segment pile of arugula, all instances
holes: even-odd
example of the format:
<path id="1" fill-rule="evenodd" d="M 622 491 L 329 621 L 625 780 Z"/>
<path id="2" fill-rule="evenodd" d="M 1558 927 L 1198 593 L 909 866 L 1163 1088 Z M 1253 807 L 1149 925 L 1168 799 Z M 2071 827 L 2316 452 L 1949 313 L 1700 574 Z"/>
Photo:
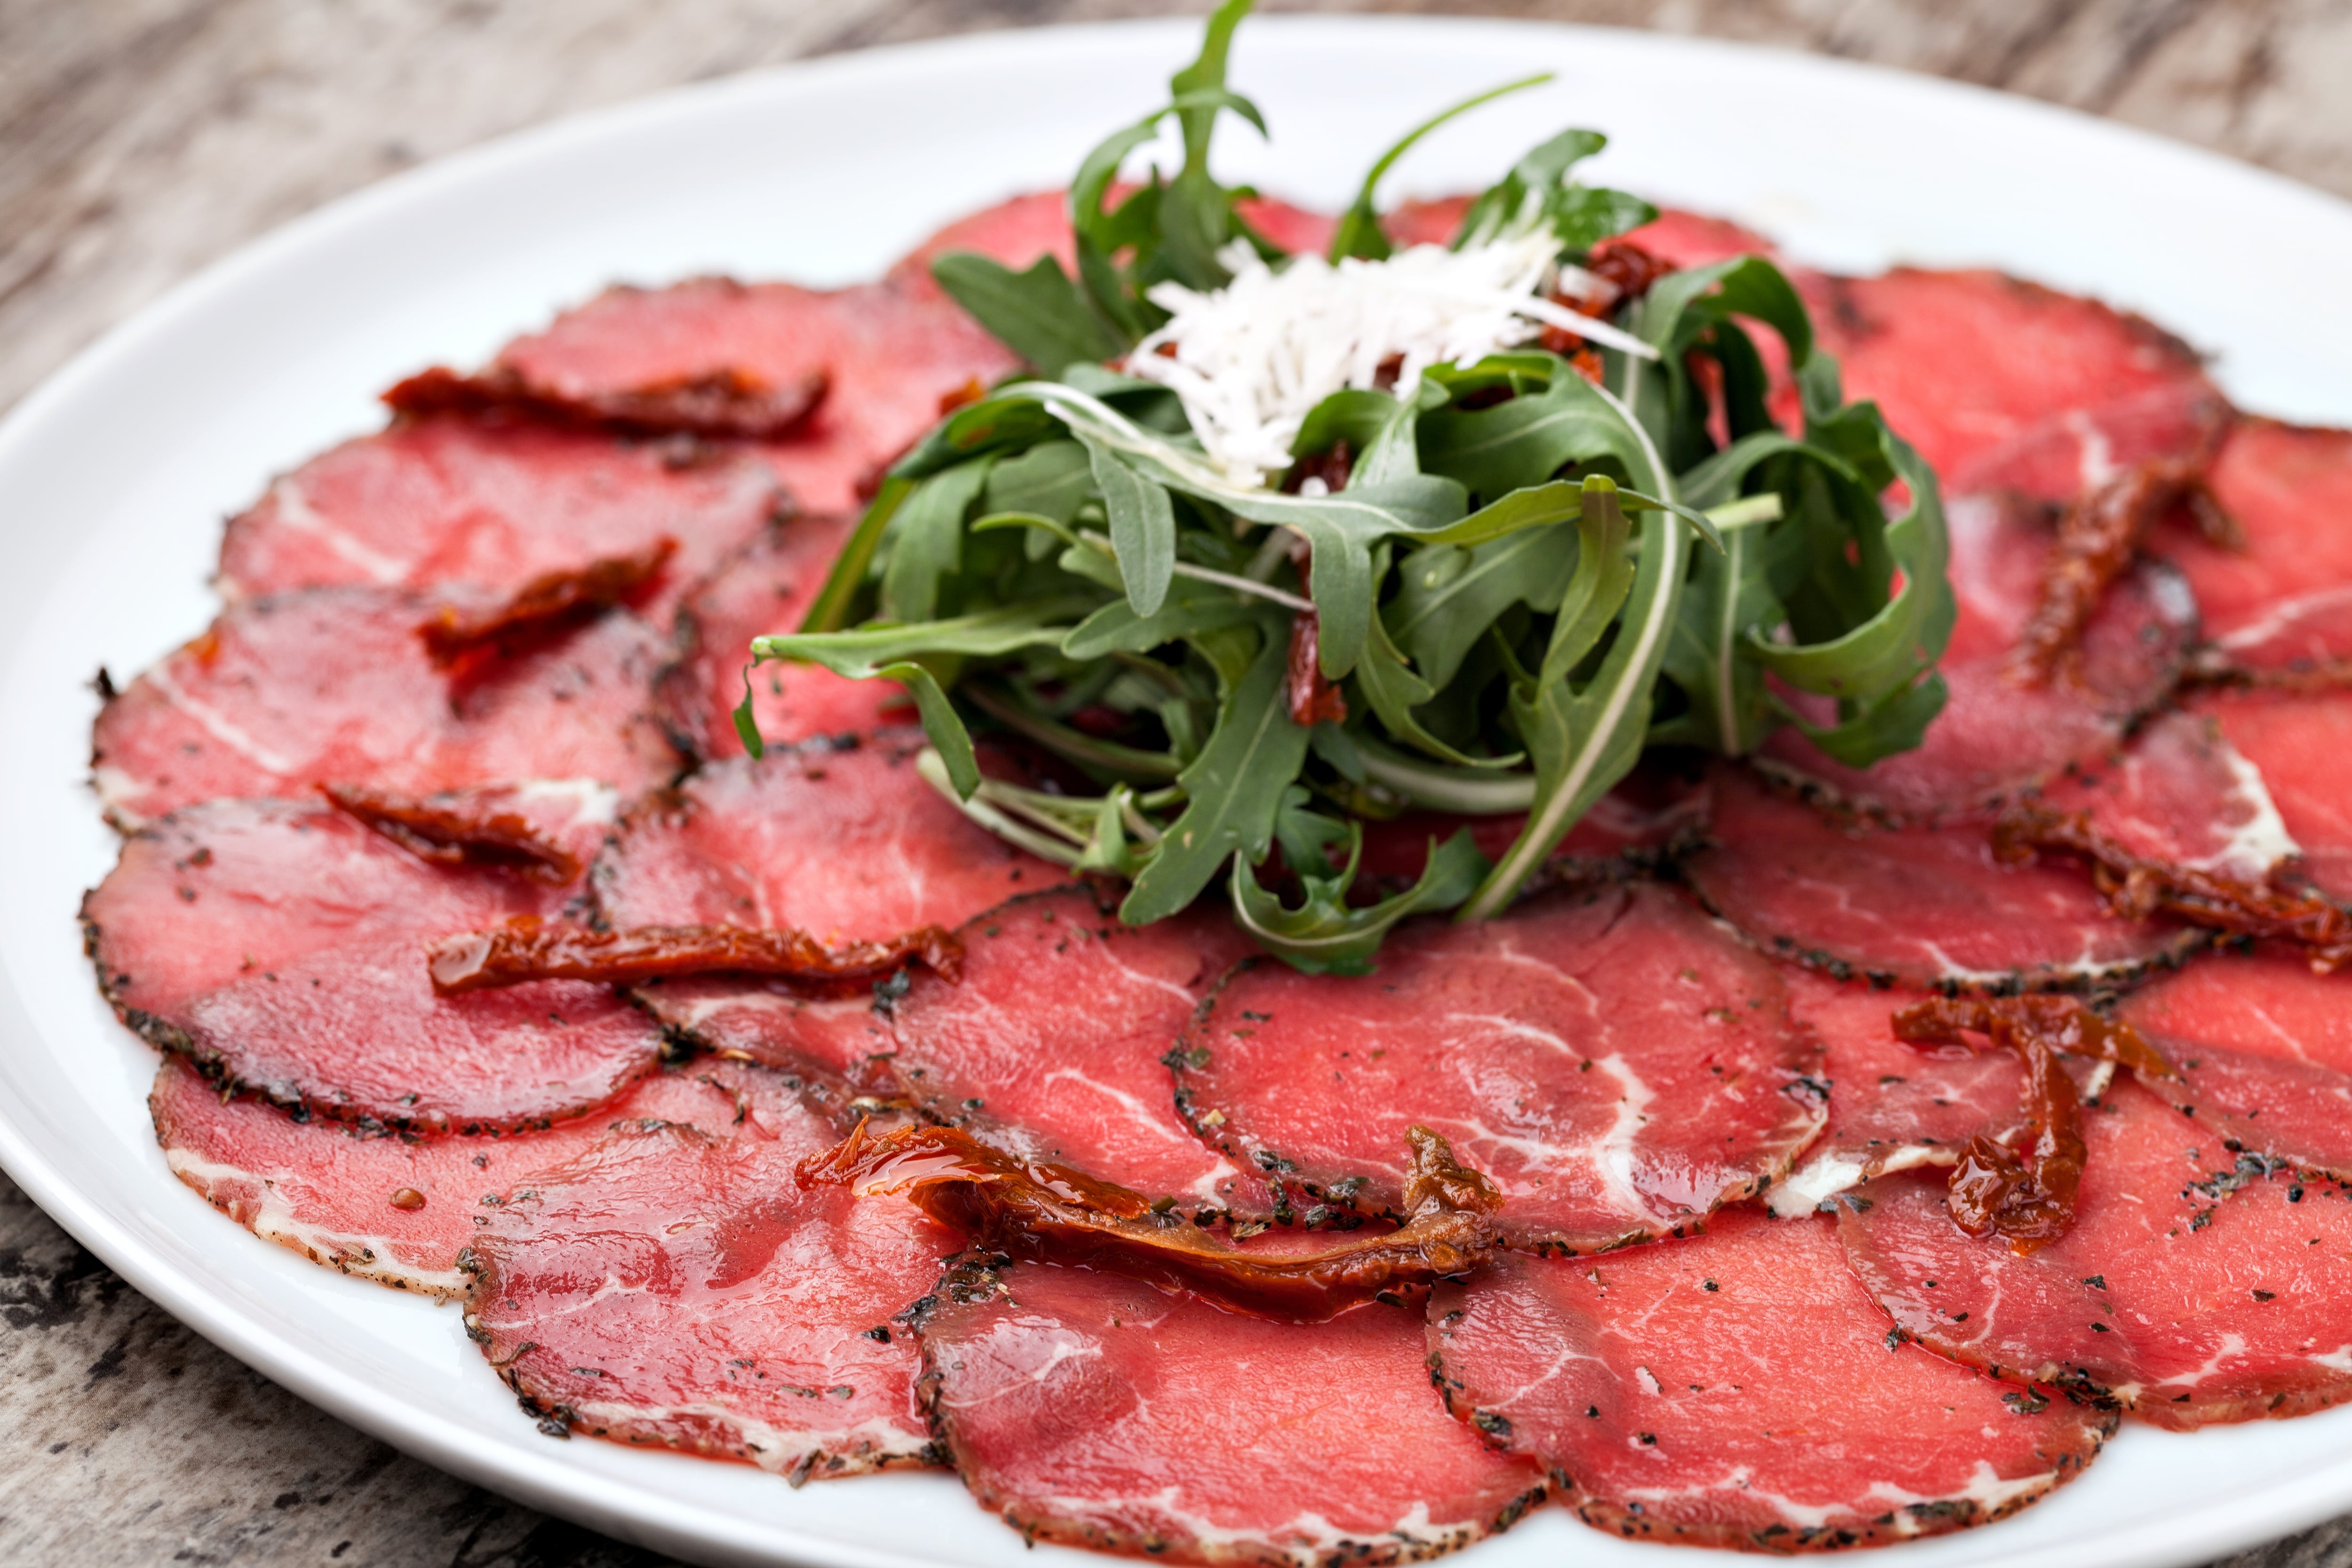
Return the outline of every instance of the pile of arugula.
<path id="1" fill-rule="evenodd" d="M 933 270 L 952 296 L 1037 372 L 953 413 L 893 467 L 798 632 L 755 640 L 754 660 L 793 659 L 909 687 L 931 742 L 922 766 L 977 821 L 1047 858 L 1130 881 L 1120 916 L 1139 925 L 1180 912 L 1224 872 L 1237 919 L 1262 946 L 1307 972 L 1364 973 L 1385 931 L 1415 910 L 1498 915 L 1577 820 L 1654 744 L 1745 755 L 1784 722 L 1853 766 L 1915 746 L 1945 697 L 1935 669 L 1954 618 L 1936 479 L 1869 403 L 1847 404 L 1795 289 L 1770 261 L 1750 257 L 1668 274 L 1613 317 L 1658 355 L 1605 352 L 1598 385 L 1556 353 L 1519 349 L 1429 372 L 1409 396 L 1344 390 L 1315 407 L 1291 449 L 1308 459 L 1345 443 L 1353 461 L 1342 489 L 1318 497 L 1238 485 L 1205 460 L 1174 394 L 1108 367 L 1168 317 L 1146 294 L 1165 279 L 1206 291 L 1229 280 L 1218 254 L 1237 238 L 1277 266 L 1284 253 L 1246 223 L 1208 164 L 1213 126 L 1228 111 L 1265 131 L 1257 108 L 1225 87 L 1227 48 L 1250 0 L 1227 0 L 1165 106 L 1108 139 L 1085 160 L 1069 194 L 1078 277 L 1048 257 L 1021 273 L 973 254 L 943 256 Z M 1454 247 L 1548 225 L 1568 262 L 1656 216 L 1645 202 L 1570 178 L 1604 137 L 1572 130 L 1534 149 L 1466 211 Z M 1526 816 L 1512 847 L 1490 865 L 1465 832 L 1434 845 L 1419 882 L 1376 902 L 1349 902 L 1365 821 L 1414 808 Z M 980 773 L 971 724 L 1017 734 L 1096 781 L 1097 795 L 1022 788 Z M 1304 616 L 1321 677 L 1338 685 L 1347 717 L 1301 725 L 1286 693 L 1295 625 Z M 1332 256 L 1386 257 L 1374 188 L 1404 147 L 1465 104 L 1413 132 L 1375 164 L 1333 239 Z M 1783 432 L 1768 414 L 1766 365 L 1743 320 L 1778 334 L 1801 402 L 1802 434 Z M 1121 164 L 1176 119 L 1183 163 L 1108 205 Z M 1835 700 L 1834 722 L 1809 724 L 1775 687 Z M 1257 875 L 1276 843 L 1288 873 L 1271 889 Z M 737 724 L 758 754 L 748 695 Z"/>

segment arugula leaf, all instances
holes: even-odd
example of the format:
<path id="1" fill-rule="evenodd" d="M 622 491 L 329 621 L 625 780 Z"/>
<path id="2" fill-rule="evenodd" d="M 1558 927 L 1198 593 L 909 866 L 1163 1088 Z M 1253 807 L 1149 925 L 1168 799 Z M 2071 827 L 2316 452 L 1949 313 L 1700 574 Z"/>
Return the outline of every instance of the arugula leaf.
<path id="1" fill-rule="evenodd" d="M 1265 611 L 1231 592 L 1187 592 L 1188 585 L 1179 578 L 1169 601 L 1150 616 L 1139 616 L 1124 597 L 1100 607 L 1067 635 L 1060 647 L 1066 658 L 1080 660 L 1095 659 L 1115 652 L 1142 653 L 1204 631 L 1256 623 Z"/>
<path id="2" fill-rule="evenodd" d="M 1656 208 L 1623 193 L 1580 186 L 1567 182 L 1572 166 L 1604 149 L 1609 139 L 1598 132 L 1571 128 L 1529 150 L 1499 183 L 1477 197 L 1466 211 L 1452 244 L 1456 251 L 1549 225 L 1565 249 L 1581 254 L 1601 241 L 1655 219 Z"/>
<path id="3" fill-rule="evenodd" d="M 1578 559 L 1578 536 L 1572 530 L 1534 527 L 1469 548 L 1444 545 L 1426 547 L 1403 558 L 1400 593 L 1389 610 L 1388 630 L 1431 687 L 1440 689 L 1450 684 L 1471 647 L 1505 610 L 1517 604 L 1549 606 L 1559 603 Z"/>
<path id="4" fill-rule="evenodd" d="M 1391 642 L 1380 616 L 1371 616 L 1367 648 L 1354 673 L 1358 686 L 1391 734 L 1448 763 L 1468 768 L 1508 768 L 1525 760 L 1521 752 L 1496 758 L 1477 758 L 1463 753 L 1429 732 L 1412 710 L 1433 699 L 1437 690 L 1429 680 L 1412 671 Z"/>
<path id="5" fill-rule="evenodd" d="M 1362 824 L 1351 820 L 1345 826 L 1305 809 L 1307 792 L 1295 786 L 1286 792 L 1276 817 L 1286 862 L 1298 880 L 1304 898 L 1297 909 L 1286 908 L 1236 857 L 1232 868 L 1231 893 L 1237 921 L 1264 948 L 1305 973 L 1358 975 L 1374 973 L 1373 955 L 1390 929 L 1411 914 L 1453 909 L 1474 889 L 1488 868 L 1467 829 L 1459 830 L 1442 845 L 1433 836 L 1423 873 L 1411 889 L 1367 907 L 1351 907 L 1345 900 L 1360 857 Z M 1337 875 L 1319 875 L 1309 868 L 1328 868 L 1328 850 L 1343 839 L 1349 847 L 1345 863 Z"/>
<path id="6" fill-rule="evenodd" d="M 1079 438 L 1087 450 L 1096 484 L 1105 501 L 1113 549 L 1129 600 L 1139 617 L 1156 614 L 1166 597 L 1176 563 L 1176 521 L 1168 492 L 1160 484 L 1132 468 L 1117 452 L 1081 431 Z"/>
<path id="7" fill-rule="evenodd" d="M 1686 572 L 1689 548 L 1684 522 L 1671 512 L 1650 512 L 1642 523 L 1637 564 L 1629 575 L 1624 563 L 1627 524 L 1608 479 L 1589 477 L 1580 524 L 1580 563 L 1560 605 L 1549 647 L 1535 680 L 1516 682 L 1509 705 L 1535 764 L 1536 790 L 1527 826 L 1461 912 L 1464 919 L 1484 920 L 1500 913 L 1574 822 L 1638 761 L 1646 733 L 1655 677 L 1664 654 Z M 1573 672 L 1622 612 L 1624 618 L 1596 674 L 1580 688 L 1572 683 Z"/>
<path id="8" fill-rule="evenodd" d="M 1640 472 L 1645 460 L 1640 438 L 1606 395 L 1556 358 L 1549 386 L 1477 412 L 1447 407 L 1421 420 L 1422 460 L 1427 470 L 1456 479 L 1474 494 L 1496 501 L 1522 488 L 1540 485 L 1564 467 L 1613 458 L 1628 474 Z"/>
<path id="9" fill-rule="evenodd" d="M 891 679 L 907 686 L 915 697 L 920 717 L 933 746 L 940 752 L 960 795 L 969 797 L 981 779 L 970 737 L 932 669 L 919 660 L 955 660 L 969 657 L 997 657 L 1026 647 L 1056 646 L 1069 628 L 1062 622 L 1088 607 L 1087 601 L 1066 599 L 1000 608 L 942 621 L 866 626 L 856 630 L 782 635 L 754 638 L 751 647 L 754 664 L 774 658 L 815 663 L 849 679 Z"/>
<path id="10" fill-rule="evenodd" d="M 982 459 L 942 470 L 919 482 L 899 508 L 887 539 L 890 548 L 880 589 L 883 616 L 895 621 L 922 621 L 931 617 L 938 606 L 940 580 L 961 570 L 965 513 L 979 496 L 988 476 L 991 459 Z"/>
<path id="11" fill-rule="evenodd" d="M 1333 262 L 1349 257 L 1384 260 L 1394 251 L 1381 223 L 1375 202 L 1377 185 L 1405 152 L 1428 134 L 1465 112 L 1514 92 L 1550 82 L 1555 75 L 1548 70 L 1482 91 L 1444 110 L 1405 133 L 1376 161 L 1363 180 L 1357 197 L 1337 225 L 1327 254 Z"/>
<path id="12" fill-rule="evenodd" d="M 1138 873 L 1119 914 L 1128 924 L 1146 924 L 1181 911 L 1215 878 L 1227 858 L 1237 853 L 1252 861 L 1265 856 L 1283 791 L 1293 784 L 1305 757 L 1308 731 L 1289 719 L 1286 692 L 1286 625 L 1278 617 L 1262 616 L 1258 648 L 1241 679 L 1229 688 L 1213 732 L 1196 758 L 1177 778 L 1187 800 L 1183 812 L 1171 825 L 1152 858 Z"/>
<path id="13" fill-rule="evenodd" d="M 1043 256 L 1024 272 L 1015 272 L 992 258 L 971 252 L 952 252 L 935 258 L 930 270 L 938 282 L 980 325 L 1030 364 L 1051 375 L 1074 363 L 1095 363 L 1111 358 L 1125 348 L 1100 321 L 1053 256 Z"/>

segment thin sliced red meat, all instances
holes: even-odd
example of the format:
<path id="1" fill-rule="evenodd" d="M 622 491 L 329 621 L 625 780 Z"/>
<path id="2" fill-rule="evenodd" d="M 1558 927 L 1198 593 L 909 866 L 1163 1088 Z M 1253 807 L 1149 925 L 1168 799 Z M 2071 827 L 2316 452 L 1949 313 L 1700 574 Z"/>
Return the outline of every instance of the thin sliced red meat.
<path id="1" fill-rule="evenodd" d="M 2156 563 L 2135 566 L 2113 585 L 2084 628 L 2074 666 L 2044 684 L 2012 676 L 2011 658 L 2040 596 L 2053 532 L 2040 512 L 2011 497 L 1976 497 L 1956 500 L 1948 510 L 1952 546 L 1949 577 L 1959 612 L 1939 670 L 1948 689 L 1948 701 L 1920 746 L 1859 771 L 1827 758 L 1793 727 L 1776 732 L 1763 751 L 1771 764 L 1853 802 L 1905 816 L 1923 816 L 1989 805 L 2057 775 L 2068 763 L 2097 756 L 2117 741 L 2130 720 L 2159 704 L 2174 687 L 2196 632 L 2196 608 L 2175 574 Z M 1800 697 L 1797 705 L 1820 722 L 1834 720 L 1831 704 Z"/>
<path id="2" fill-rule="evenodd" d="M 893 1047 L 885 1003 L 871 987 L 810 987 L 780 977 L 709 975 L 668 980 L 635 988 L 636 1001 L 674 1033 L 722 1058 L 754 1062 L 793 1075 L 847 1114 L 901 1103 L 900 1090 L 887 1066 Z"/>
<path id="3" fill-rule="evenodd" d="M 2289 693 L 2216 690 L 2197 697 L 2190 709 L 2216 721 L 2227 742 L 2260 773 L 2285 832 L 2301 853 L 2289 876 L 2305 879 L 2335 900 L 2352 901 L 2352 793 L 2345 788 L 2345 760 L 2352 755 L 2352 689 Z"/>
<path id="4" fill-rule="evenodd" d="M 2182 1116 L 2136 1083 L 2125 1081 L 2082 1118 L 2087 1152 L 2073 1228 L 2038 1251 L 2021 1257 L 1997 1238 L 1972 1239 L 1951 1222 L 1942 1182 L 1907 1173 L 1882 1178 L 1841 1199 L 1840 1232 L 1854 1270 L 1907 1335 L 1937 1352 L 2012 1381 L 2044 1384 L 2120 1403 L 2148 1423 L 2178 1429 L 2308 1412 L 2343 1402 L 2352 1392 L 2352 1198 L 2343 1187 L 2229 1152 L 2220 1132 Z"/>
<path id="5" fill-rule="evenodd" d="M 231 604 L 298 588 L 341 584 L 419 587 L 462 584 L 495 596 L 509 595 L 537 577 L 644 552 L 667 538 L 677 547 L 641 602 L 657 620 L 676 594 L 758 532 L 782 502 L 777 480 L 765 463 L 745 453 L 710 451 L 684 461 L 658 447 L 529 423 L 429 417 L 344 443 L 278 479 L 257 504 L 227 523 L 216 584 Z"/>
<path id="6" fill-rule="evenodd" d="M 1051 255 L 1067 275 L 1076 272 L 1075 243 L 1067 212 L 1067 193 L 1056 189 L 1017 195 L 959 218 L 932 234 L 896 263 L 886 277 L 889 284 L 910 294 L 945 299 L 930 272 L 931 264 L 940 257 L 953 252 L 974 252 L 1017 271 L 1026 269 L 1039 258 Z"/>
<path id="7" fill-rule="evenodd" d="M 2212 495 L 2241 537 L 2235 548 L 2210 542 L 2185 516 L 2158 528 L 2150 543 L 2179 566 L 2196 592 L 2207 633 L 2227 661 L 2242 668 L 2286 674 L 2329 668 L 2352 658 L 2352 533 L 2338 523 L 2352 508 L 2352 431 L 2299 427 L 2259 418 L 2243 418 L 2235 425 L 2209 473 Z"/>
<path id="8" fill-rule="evenodd" d="M 2296 856 L 2297 847 L 2287 832 L 2260 769 L 2234 749 L 2210 715 L 2176 710 L 2158 716 L 2135 733 L 2126 744 L 2055 781 L 2042 792 L 2039 804 L 2049 811 L 2087 813 L 2093 828 L 2133 856 L 2180 868 L 2203 872 L 2259 887 Z"/>
<path id="9" fill-rule="evenodd" d="M 1877 402 L 1890 423 L 1937 470 L 1948 495 L 2007 488 L 2046 500 L 2064 500 L 2135 460 L 2193 450 L 2212 437 L 2228 413 L 2192 349 L 2147 321 L 2086 298 L 2059 292 L 1988 270 L 1939 271 L 1904 268 L 1873 278 L 1800 275 L 1822 345 L 1840 360 L 1846 395 Z"/>
<path id="10" fill-rule="evenodd" d="M 753 637 L 794 630 L 826 579 L 835 554 L 856 522 L 852 516 L 797 518 L 757 538 L 690 592 L 681 603 L 678 629 L 681 651 L 656 683 L 671 727 L 706 758 L 734 757 L 744 752 L 732 716 L 744 693 Z M 814 665 L 771 661 L 748 671 L 755 720 L 765 744 L 783 747 L 813 737 L 870 731 L 906 714 L 911 700 L 894 680 L 853 680 Z"/>
<path id="11" fill-rule="evenodd" d="M 965 818 L 917 773 L 920 731 L 884 731 L 850 745 L 817 744 L 720 763 L 633 812 L 593 875 L 606 918 L 616 928 L 662 925 L 729 924 L 802 931 L 827 944 L 889 940 L 926 926 L 953 927 L 1013 895 L 1062 882 L 1060 869 L 1021 852 Z"/>
<path id="12" fill-rule="evenodd" d="M 2267 947 L 2247 955 L 2216 955 L 2127 997 L 2120 1011 L 2173 1063 L 2180 1080 L 2148 1079 L 2147 1088 L 2185 1111 L 2232 1151 L 2242 1149 L 2352 1179 L 2352 975 L 2315 973 L 2301 953 Z"/>
<path id="13" fill-rule="evenodd" d="M 2202 941 L 2201 933 L 2166 919 L 2126 920 L 2109 915 L 2088 879 L 2074 867 L 2050 863 L 2002 865 L 1993 856 L 1986 821 L 1896 828 L 1840 820 L 1737 769 L 1724 768 L 1715 778 L 1714 844 L 1684 862 L 1683 873 L 1709 906 L 1769 952 L 1834 975 L 1934 990 L 2051 989 L 2123 980 L 2151 967 L 2177 962 Z"/>
<path id="14" fill-rule="evenodd" d="M 735 1095 L 704 1079 L 671 1071 L 650 1076 L 599 1112 L 548 1130 L 506 1135 L 420 1139 L 362 1132 L 334 1123 L 298 1121 L 280 1109 L 247 1098 L 229 1098 L 182 1059 L 165 1058 L 148 1101 L 166 1162 L 180 1180 L 256 1235 L 342 1272 L 444 1300 L 466 1296 L 471 1285 L 457 1261 L 500 1197 L 533 1173 L 569 1161 L 600 1141 L 616 1122 L 687 1122 L 719 1138 L 732 1133 L 741 1110 Z"/>
<path id="15" fill-rule="evenodd" d="M 1311 977 L 1265 961 L 1234 971 L 1175 1052 L 1180 1105 L 1192 1124 L 1238 1163 L 1273 1176 L 1281 1215 L 1303 1206 L 1310 1224 L 1336 1211 L 1393 1216 L 1401 1204 L 1408 1126 L 1426 1124 L 1503 1191 L 1502 1232 L 1512 1244 L 1584 1252 L 1680 1231 L 1779 1178 L 1822 1123 L 1820 1042 L 1790 1020 L 1780 973 L 1668 888 L 1643 883 L 1587 897 L 1555 896 L 1523 905 L 1501 921 L 1462 926 L 1421 921 L 1397 930 L 1382 947 L 1375 978 Z"/>
<path id="16" fill-rule="evenodd" d="M 1437 1555 L 1507 1527 L 1547 1492 L 1537 1466 L 1494 1454 L 1431 1393 L 1418 1315 L 1375 1303 L 1313 1325 L 1233 1316 L 1199 1300 L 1087 1269 L 1024 1263 L 996 1275 L 962 1276 L 919 1319 L 929 1406 L 946 1448 L 975 1498 L 1029 1538 L 1187 1563 L 1389 1563 Z"/>
<path id="17" fill-rule="evenodd" d="M 1201 1142 L 1176 1112 L 1166 1053 L 1227 968 L 1254 950 L 1223 910 L 1203 910 L 1139 928 L 1124 927 L 1083 888 L 1013 900 L 962 928 L 966 968 L 958 984 L 920 973 L 890 1013 L 890 1071 L 905 1099 L 928 1114 L 1024 1158 L 1062 1163 L 1150 1196 L 1174 1195 L 1186 1209 L 1265 1200 L 1260 1186 Z"/>
<path id="18" fill-rule="evenodd" d="M 127 1024 L 226 1083 L 316 1115 L 429 1133 L 519 1129 L 585 1113 L 613 1098 L 659 1060 L 659 1027 L 603 986 L 553 981 L 452 999 L 435 995 L 423 951 L 430 937 L 562 907 L 565 893 L 498 869 L 432 865 L 321 804 L 226 800 L 187 809 L 131 838 L 114 871 L 83 902 L 85 927 L 102 989 Z"/>
<path id="19" fill-rule="evenodd" d="M 1772 1210 L 1785 1218 L 1809 1214 L 1837 1193 L 1885 1172 L 1924 1165 L 1950 1166 L 1972 1137 L 2017 1121 L 2022 1076 L 2015 1058 L 2001 1052 L 1973 1052 L 1953 1047 L 1923 1048 L 1897 1039 L 1889 1022 L 1896 1010 L 1925 998 L 1917 992 L 1892 991 L 1860 982 L 1842 983 L 1799 969 L 1787 973 L 1792 1016 L 1820 1035 L 1826 1047 L 1824 1074 L 1830 1084 L 1828 1119 L 1820 1138 L 1804 1152 L 1796 1169 L 1769 1193 Z"/>
<path id="20" fill-rule="evenodd" d="M 550 1429 L 753 1463 L 794 1482 L 931 1460 L 930 1440 L 914 1394 L 918 1359 L 912 1338 L 892 1321 L 926 1292 L 958 1242 L 900 1200 L 856 1200 L 841 1188 L 799 1189 L 793 1167 L 835 1141 L 831 1122 L 785 1096 L 768 1094 L 757 1130 L 722 1142 L 688 1126 L 628 1124 L 499 1205 L 467 1255 L 478 1279 L 467 1325 L 492 1364 Z"/>
<path id="21" fill-rule="evenodd" d="M 517 340 L 502 351 L 493 368 L 549 396 L 577 402 L 648 386 L 678 384 L 731 374 L 759 384 L 787 387 L 822 374 L 829 385 L 823 402 L 788 435 L 761 447 L 761 456 L 807 512 L 843 513 L 859 510 L 861 488 L 940 418 L 941 398 L 976 383 L 985 386 L 1015 367 L 1012 356 L 937 291 L 873 284 L 826 292 L 778 283 L 750 285 L 706 277 L 659 289 L 616 288 L 561 316 L 543 332 Z"/>
<path id="22" fill-rule="evenodd" d="M 110 817 L 126 827 L 207 798 L 298 795 L 320 783 L 358 783 L 410 795 L 526 778 L 592 778 L 629 794 L 667 781 L 681 763 L 653 711 L 650 683 L 665 645 L 636 616 L 621 611 L 455 680 L 434 666 L 418 632 L 436 601 L 399 589 L 345 587 L 298 591 L 236 606 L 109 701 L 94 726 L 92 771 Z"/>
<path id="23" fill-rule="evenodd" d="M 1430 1304 L 1432 1362 L 1450 1404 L 1505 1451 L 1527 1456 L 1574 1479 L 1570 1503 L 1589 1524 L 1633 1539 L 1779 1552 L 1880 1544 L 1984 1524 L 2034 1501 L 2088 1465 L 2116 1425 L 2112 1413 L 2013 1390 L 1889 1338 L 1886 1319 L 1848 1272 L 1827 1219 L 1774 1221 L 1752 1210 L 1724 1213 L 1700 1236 L 1586 1262 L 1504 1257 L 1466 1284 L 1441 1287 Z"/>

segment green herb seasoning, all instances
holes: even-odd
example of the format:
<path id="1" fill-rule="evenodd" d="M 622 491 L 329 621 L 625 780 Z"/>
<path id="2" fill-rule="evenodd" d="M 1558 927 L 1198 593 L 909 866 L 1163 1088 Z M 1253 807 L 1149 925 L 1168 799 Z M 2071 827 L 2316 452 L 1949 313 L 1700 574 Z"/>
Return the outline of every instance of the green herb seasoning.
<path id="1" fill-rule="evenodd" d="M 1469 206 L 1451 246 L 1392 249 L 1374 206 L 1378 182 L 1424 124 L 1377 161 L 1325 255 L 1286 255 L 1247 224 L 1210 166 L 1212 131 L 1228 114 L 1265 132 L 1257 108 L 1225 87 L 1227 48 L 1248 0 L 1228 0 L 1165 105 L 1107 139 L 1082 163 L 1069 195 L 1077 276 L 1049 257 L 1020 273 L 970 253 L 938 259 L 940 283 L 1032 370 L 949 416 L 891 469 L 799 631 L 756 639 L 754 660 L 795 659 L 909 688 L 930 740 L 923 771 L 973 819 L 1043 858 L 1129 882 L 1121 915 L 1137 925 L 1180 912 L 1222 878 L 1238 920 L 1264 948 L 1307 972 L 1365 973 L 1385 931 L 1416 911 L 1496 917 L 1582 815 L 1654 744 L 1745 755 L 1784 723 L 1856 767 L 1916 745 L 1945 698 L 1935 667 L 1954 620 L 1936 479 L 1871 405 L 1848 403 L 1789 279 L 1759 257 L 1624 280 L 1639 256 L 1612 243 L 1656 215 L 1643 201 L 1573 178 L 1605 138 L 1573 129 L 1536 147 Z M 1374 902 L 1352 895 L 1364 822 L 1412 809 L 1524 818 L 1515 842 L 1491 864 L 1463 830 L 1432 849 L 1421 880 Z M 971 730 L 1016 735 L 1095 781 L 1093 795 L 1028 790 L 981 775 Z M 1799 431 L 1775 423 L 1754 322 L 1778 337 L 1798 399 Z M 1173 121 L 1181 160 L 1112 200 L 1118 173 Z M 1834 721 L 1810 724 L 1783 693 L 1832 700 Z M 748 698 L 737 722 L 756 756 Z"/>

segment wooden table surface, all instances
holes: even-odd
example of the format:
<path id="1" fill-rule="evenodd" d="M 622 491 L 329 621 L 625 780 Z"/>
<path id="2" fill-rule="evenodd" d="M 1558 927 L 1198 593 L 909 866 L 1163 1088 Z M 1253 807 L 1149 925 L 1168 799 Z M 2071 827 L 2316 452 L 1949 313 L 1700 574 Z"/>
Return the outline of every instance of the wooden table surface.
<path id="1" fill-rule="evenodd" d="M 0 0 L 0 411 L 88 342 L 195 268 L 289 218 L 387 174 L 517 127 L 667 87 L 810 55 L 969 30 L 1206 8 L 1124 0 Z M 0 1562 L 10 1563 L 330 1563 L 465 1568 L 644 1568 L 665 1560 L 541 1515 L 432 1469 L 306 1405 L 184 1330 L 79 1247 L 0 1175 Z M 2352 188 L 2352 4 L 2345 0 L 1491 0 L 1485 4 L 1274 4 L 1267 8 L 1462 11 L 1654 27 L 1813 49 L 2027 92 L 2213 147 L 2347 195 Z M 2231 1568 L 2352 1565 L 2352 1518 L 2233 1560 Z"/>

